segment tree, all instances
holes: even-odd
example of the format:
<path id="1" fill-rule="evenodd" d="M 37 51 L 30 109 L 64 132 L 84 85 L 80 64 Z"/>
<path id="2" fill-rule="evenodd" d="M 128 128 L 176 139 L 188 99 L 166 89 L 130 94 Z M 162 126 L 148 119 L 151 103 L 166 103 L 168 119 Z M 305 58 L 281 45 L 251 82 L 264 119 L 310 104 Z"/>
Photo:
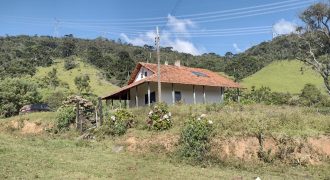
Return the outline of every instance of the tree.
<path id="1" fill-rule="evenodd" d="M 14 78 L 8 78 L 1 81 L 0 82 L 0 117 L 7 117 L 11 116 L 16 115 L 19 113 L 19 109 L 23 107 L 25 105 L 40 102 L 41 97 L 37 90 L 37 86 L 30 81 L 30 80 Z"/>
<path id="2" fill-rule="evenodd" d="M 104 64 L 102 57 L 103 59 L 103 57 L 102 53 L 100 49 L 94 46 L 92 46 L 88 48 L 87 53 L 87 60 L 91 63 L 95 64 L 98 67 L 102 67 Z"/>
<path id="3" fill-rule="evenodd" d="M 65 35 L 62 46 L 62 57 L 68 57 L 74 54 L 76 47 L 76 40 L 73 36 L 72 34 L 68 34 L 70 35 Z"/>
<path id="4" fill-rule="evenodd" d="M 89 82 L 90 84 L 90 79 L 88 75 L 81 75 L 83 76 L 79 76 L 75 77 L 74 81 L 77 88 L 80 94 L 84 91 L 87 93 L 89 92 L 91 88 Z"/>
<path id="5" fill-rule="evenodd" d="M 55 68 L 51 68 L 53 69 L 49 72 L 48 73 L 46 79 L 47 83 L 48 81 L 48 85 L 49 85 L 55 89 L 55 88 L 59 86 L 59 80 L 57 76 L 57 69 Z"/>
<path id="6" fill-rule="evenodd" d="M 225 55 L 225 59 L 228 60 L 232 59 L 234 56 L 235 55 L 231 52 L 226 52 Z"/>
<path id="7" fill-rule="evenodd" d="M 126 51 L 120 51 L 117 55 L 118 59 L 117 57 L 113 62 L 113 69 L 111 69 L 115 72 L 116 78 L 116 79 L 120 81 L 120 85 L 124 84 L 127 80 L 129 76 L 129 72 L 131 72 L 135 65 L 135 63 L 131 58 L 128 52 Z"/>
<path id="8" fill-rule="evenodd" d="M 300 52 L 297 59 L 309 65 L 320 74 L 323 79 L 326 90 L 330 96 L 330 57 L 329 59 L 330 53 L 330 1 L 327 3 L 319 3 L 312 5 L 302 12 L 300 19 L 305 23 L 305 27 L 300 27 L 296 29 L 300 32 L 298 43 Z"/>

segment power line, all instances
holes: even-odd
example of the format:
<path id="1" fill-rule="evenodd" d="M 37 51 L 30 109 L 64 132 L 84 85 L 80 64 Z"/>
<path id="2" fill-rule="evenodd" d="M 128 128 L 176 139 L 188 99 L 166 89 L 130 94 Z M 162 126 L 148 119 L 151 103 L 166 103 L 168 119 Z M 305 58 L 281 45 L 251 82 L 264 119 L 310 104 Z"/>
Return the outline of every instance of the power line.
<path id="1" fill-rule="evenodd" d="M 240 8 L 238 8 L 223 10 L 210 12 L 198 13 L 182 15 L 178 15 L 175 17 L 180 18 L 192 18 L 196 17 L 212 15 L 225 14 L 229 12 L 234 12 L 236 11 L 240 12 L 244 12 L 244 10 L 258 9 L 258 10 L 263 8 L 264 7 L 283 7 L 283 5 L 281 6 L 276 6 L 283 4 L 287 6 L 300 4 L 301 3 L 312 3 L 315 1 L 313 0 L 289 0 L 285 1 L 282 1 L 278 2 L 259 5 Z M 142 18 L 126 19 L 106 20 L 91 20 L 71 19 L 66 19 L 62 18 L 63 21 L 70 23 L 70 22 L 75 23 L 75 22 L 80 23 L 89 23 L 87 24 L 98 22 L 102 23 L 103 22 L 108 23 L 115 22 L 113 23 L 120 22 L 130 22 L 128 23 L 140 22 L 147 23 L 143 21 L 164 20 L 168 18 L 165 16 L 162 17 Z M 6 17 L 20 18 L 23 19 L 34 20 L 38 20 L 49 21 L 49 19 L 45 18 L 27 17 L 7 16 Z M 171 13 L 170 14 L 174 15 L 176 8 L 174 8 L 180 4 L 179 0 L 175 5 Z"/>
<path id="2" fill-rule="evenodd" d="M 202 23 L 210 21 L 211 22 L 227 19 L 226 16 L 233 16 L 240 18 L 242 16 L 244 17 L 245 15 L 249 16 L 252 12 L 252 14 L 259 13 L 263 11 L 273 10 L 272 12 L 276 12 L 274 10 L 278 9 L 279 12 L 284 10 L 283 8 L 288 7 L 286 10 L 294 9 L 297 8 L 304 7 L 309 3 L 313 2 L 313 0 L 300 1 L 296 0 L 289 0 L 291 1 L 286 1 L 255 6 L 225 10 L 222 11 L 210 12 L 195 14 L 176 16 L 178 18 L 186 18 L 191 17 L 191 19 L 197 23 Z M 114 21 L 110 22 L 101 23 L 96 20 L 92 21 L 93 22 L 81 21 L 77 20 L 73 21 L 61 19 L 63 24 L 72 25 L 85 25 L 89 26 L 100 27 L 100 25 L 131 25 L 129 26 L 135 25 L 134 27 L 138 27 L 137 25 L 142 24 L 144 25 L 139 27 L 147 27 L 145 26 L 153 27 L 157 24 L 167 22 L 167 17 L 162 17 L 163 20 L 159 21 L 148 21 L 134 20 L 134 22 L 127 22 L 130 20 L 122 20 L 119 22 Z M 48 20 L 41 18 L 17 17 L 28 20 L 38 23 L 47 23 Z M 173 9 L 170 14 L 174 15 L 177 7 L 181 1 L 178 1 L 175 5 Z M 228 18 L 233 19 L 232 17 Z M 286 2 L 286 4 L 283 3 Z M 254 9 L 257 8 L 259 9 Z M 270 13 L 265 13 L 268 14 Z"/>
<path id="3" fill-rule="evenodd" d="M 308 1 L 298 2 L 289 4 L 285 4 L 280 6 L 275 6 L 264 8 L 257 9 L 246 11 L 241 11 L 229 13 L 213 15 L 189 18 L 190 20 L 195 22 L 196 23 L 202 23 L 219 21 L 239 18 L 242 17 L 247 17 L 252 16 L 259 15 L 259 13 L 264 14 L 269 14 L 275 12 L 279 12 L 294 9 L 305 7 L 309 3 L 313 1 L 309 0 Z M 167 18 L 163 20 L 153 21 L 145 21 L 123 22 L 116 22 L 100 23 L 94 22 L 86 23 L 69 21 L 63 22 L 66 24 L 70 25 L 85 24 L 91 26 L 102 26 L 106 25 L 119 26 L 124 26 L 128 25 L 131 27 L 154 27 L 155 25 L 159 25 L 167 22 L 168 20 Z M 179 16 L 174 16 L 177 18 L 181 18 Z M 173 13 L 172 16 L 174 15 Z"/>

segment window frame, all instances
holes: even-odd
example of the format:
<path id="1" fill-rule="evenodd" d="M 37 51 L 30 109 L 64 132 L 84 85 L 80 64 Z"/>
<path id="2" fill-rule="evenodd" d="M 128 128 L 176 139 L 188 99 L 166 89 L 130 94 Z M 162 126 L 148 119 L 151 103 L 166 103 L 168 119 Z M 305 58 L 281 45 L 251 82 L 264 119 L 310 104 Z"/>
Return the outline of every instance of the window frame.
<path id="1" fill-rule="evenodd" d="M 156 101 L 156 95 L 155 91 L 151 92 L 150 93 L 150 104 L 157 102 Z M 145 96 L 145 105 L 149 104 L 148 103 L 148 93 L 146 93 Z"/>
<path id="2" fill-rule="evenodd" d="M 181 91 L 176 91 L 175 90 L 174 95 L 175 102 L 178 102 L 182 100 L 182 95 Z"/>

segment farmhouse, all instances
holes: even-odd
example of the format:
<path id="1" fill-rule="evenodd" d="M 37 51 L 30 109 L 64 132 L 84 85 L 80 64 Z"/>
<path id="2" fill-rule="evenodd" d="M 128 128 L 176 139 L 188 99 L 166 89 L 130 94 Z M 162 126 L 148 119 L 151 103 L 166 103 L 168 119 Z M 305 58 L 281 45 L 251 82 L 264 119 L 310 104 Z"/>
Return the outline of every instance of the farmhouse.
<path id="1" fill-rule="evenodd" d="M 169 65 L 166 63 L 160 66 L 161 97 L 161 101 L 169 104 L 173 104 L 180 102 L 187 104 L 210 103 L 218 103 L 223 102 L 225 88 L 242 88 L 239 84 L 227 78 L 209 70 L 198 68 L 185 67 L 180 65 L 180 61 L 176 61 L 174 65 Z M 123 87 L 119 90 L 109 95 L 101 98 L 108 101 L 111 100 L 126 100 L 128 107 L 133 107 L 146 106 L 159 101 L 158 99 L 157 72 L 157 64 L 139 62 L 136 66 L 131 75 L 127 85 Z"/>

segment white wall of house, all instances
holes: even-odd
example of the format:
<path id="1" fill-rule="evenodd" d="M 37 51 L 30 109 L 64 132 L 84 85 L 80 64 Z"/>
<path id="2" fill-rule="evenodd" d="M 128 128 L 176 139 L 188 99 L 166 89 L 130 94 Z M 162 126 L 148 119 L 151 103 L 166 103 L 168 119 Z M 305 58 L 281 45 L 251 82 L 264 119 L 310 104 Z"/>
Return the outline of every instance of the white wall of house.
<path id="1" fill-rule="evenodd" d="M 135 82 L 140 80 L 144 78 L 153 74 L 153 72 L 148 69 L 144 67 L 141 67 L 140 70 L 137 75 L 134 81 Z M 145 76 L 145 71 L 147 74 L 147 76 Z"/>
<path id="2" fill-rule="evenodd" d="M 186 104 L 194 104 L 193 87 L 193 85 L 175 84 L 173 84 L 173 87 L 174 91 L 178 91 L 181 92 L 181 101 Z M 220 103 L 221 101 L 221 88 L 219 87 L 214 87 L 206 86 L 204 87 L 205 93 L 205 97 L 206 103 Z M 172 91 L 172 84 L 166 83 L 162 83 L 162 101 L 163 101 L 168 104 L 173 104 Z M 147 94 L 148 90 L 148 83 L 144 83 L 142 84 L 137 86 L 138 107 L 139 106 L 146 106 L 149 104 L 145 104 L 145 94 Z M 196 104 L 200 104 L 204 103 L 203 88 L 203 86 L 195 86 L 195 90 Z M 134 86 L 130 91 L 130 97 L 129 106 L 132 107 L 136 107 L 136 89 Z M 157 103 L 158 101 L 157 83 L 151 82 L 150 83 L 150 92 L 155 92 L 156 98 Z"/>

